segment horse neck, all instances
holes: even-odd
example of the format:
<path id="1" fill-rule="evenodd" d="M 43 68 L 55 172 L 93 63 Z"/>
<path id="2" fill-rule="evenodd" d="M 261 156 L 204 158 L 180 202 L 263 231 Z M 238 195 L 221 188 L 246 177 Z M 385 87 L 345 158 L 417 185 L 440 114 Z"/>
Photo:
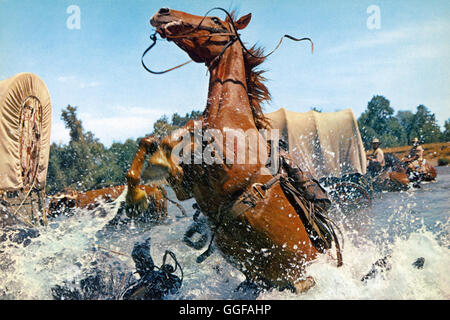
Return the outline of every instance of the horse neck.
<path id="1" fill-rule="evenodd" d="M 246 68 L 241 44 L 236 42 L 226 50 L 216 65 L 210 67 L 210 76 L 208 98 L 205 114 L 205 119 L 209 126 L 221 129 L 225 127 L 247 129 L 256 127 L 253 117 L 248 96 L 246 77 Z"/>

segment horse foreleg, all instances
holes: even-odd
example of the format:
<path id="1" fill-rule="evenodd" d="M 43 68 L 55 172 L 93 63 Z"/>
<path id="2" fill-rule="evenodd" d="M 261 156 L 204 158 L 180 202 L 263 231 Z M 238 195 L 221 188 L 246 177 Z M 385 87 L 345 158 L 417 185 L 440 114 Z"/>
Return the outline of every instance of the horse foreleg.
<path id="1" fill-rule="evenodd" d="M 158 199 L 159 203 L 158 207 L 161 215 L 160 218 L 166 218 L 168 215 L 168 211 L 167 202 L 168 198 L 167 197 L 167 193 L 164 189 L 163 187 L 158 187 L 158 191 L 159 193 L 160 199 Z"/>
<path id="2" fill-rule="evenodd" d="M 126 200 L 129 205 L 138 206 L 145 210 L 148 206 L 147 196 L 146 192 L 138 187 L 141 179 L 141 174 L 142 170 L 145 160 L 146 154 L 151 154 L 155 152 L 159 144 L 159 140 L 156 137 L 150 136 L 145 138 L 141 139 L 138 149 L 133 160 L 130 168 L 126 176 L 128 188 Z"/>

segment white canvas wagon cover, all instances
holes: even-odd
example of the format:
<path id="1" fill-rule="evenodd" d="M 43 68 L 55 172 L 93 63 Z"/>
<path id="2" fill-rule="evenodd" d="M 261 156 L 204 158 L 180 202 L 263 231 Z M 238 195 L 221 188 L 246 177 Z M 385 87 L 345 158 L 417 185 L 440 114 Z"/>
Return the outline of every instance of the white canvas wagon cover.
<path id="1" fill-rule="evenodd" d="M 0 190 L 10 191 L 31 188 L 43 188 L 45 185 L 48 165 L 50 145 L 51 117 L 51 102 L 47 86 L 39 77 L 31 73 L 21 73 L 0 82 Z"/>
<path id="2" fill-rule="evenodd" d="M 336 112 L 324 113 L 314 111 L 304 112 L 294 112 L 281 108 L 280 110 L 264 115 L 270 119 L 273 129 L 279 129 L 282 137 L 288 144 L 290 153 L 296 162 L 303 170 L 307 170 L 317 179 L 330 176 L 339 177 L 346 174 L 355 173 L 366 174 L 366 156 L 363 144 L 355 117 L 351 108 Z"/>

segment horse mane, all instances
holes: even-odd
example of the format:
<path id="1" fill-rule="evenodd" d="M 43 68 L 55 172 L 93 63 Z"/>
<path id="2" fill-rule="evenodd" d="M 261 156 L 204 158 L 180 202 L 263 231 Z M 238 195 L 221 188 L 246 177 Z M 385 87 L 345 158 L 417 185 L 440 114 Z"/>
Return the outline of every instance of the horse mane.
<path id="1" fill-rule="evenodd" d="M 255 45 L 254 45 L 247 51 L 243 50 L 245 68 L 246 70 L 246 75 L 247 89 L 250 105 L 257 129 L 271 129 L 270 119 L 266 118 L 262 110 L 262 103 L 271 100 L 270 92 L 264 82 L 268 80 L 262 75 L 267 71 L 256 68 L 265 61 L 264 53 L 264 49 Z M 233 10 L 230 14 L 234 22 L 236 19 L 236 12 Z"/>
<path id="2" fill-rule="evenodd" d="M 266 71 L 256 68 L 266 60 L 263 56 L 263 49 L 259 47 L 254 46 L 247 50 L 251 53 L 250 54 L 244 50 L 244 61 L 246 72 L 247 89 L 250 105 L 257 129 L 267 129 L 271 128 L 269 119 L 264 116 L 261 104 L 265 101 L 270 101 L 271 97 L 270 93 L 264 82 L 267 80 L 262 74 Z"/>

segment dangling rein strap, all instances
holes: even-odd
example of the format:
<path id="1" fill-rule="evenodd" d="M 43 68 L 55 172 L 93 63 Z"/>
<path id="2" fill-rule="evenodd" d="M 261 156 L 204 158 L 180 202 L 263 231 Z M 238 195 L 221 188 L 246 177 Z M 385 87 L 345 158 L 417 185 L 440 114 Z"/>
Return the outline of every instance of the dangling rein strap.
<path id="1" fill-rule="evenodd" d="M 191 62 L 192 62 L 192 60 L 186 61 L 186 62 L 166 70 L 162 71 L 153 71 L 148 68 L 145 64 L 143 58 L 144 60 L 145 55 L 155 46 L 157 40 L 156 35 L 157 33 L 155 32 L 154 34 L 150 35 L 150 38 L 153 42 L 144 52 L 141 58 L 141 62 L 144 69 L 150 73 L 155 74 L 157 75 L 166 73 L 184 66 Z"/>

